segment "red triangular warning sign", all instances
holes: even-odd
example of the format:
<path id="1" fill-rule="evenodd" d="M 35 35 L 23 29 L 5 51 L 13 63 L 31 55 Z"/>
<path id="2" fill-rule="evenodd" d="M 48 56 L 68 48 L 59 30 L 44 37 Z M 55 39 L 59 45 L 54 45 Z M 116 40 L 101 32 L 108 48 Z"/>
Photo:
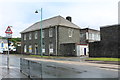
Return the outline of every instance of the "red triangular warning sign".
<path id="1" fill-rule="evenodd" d="M 11 26 L 8 26 L 5 32 L 7 34 L 12 34 L 13 33 L 10 27 Z"/>

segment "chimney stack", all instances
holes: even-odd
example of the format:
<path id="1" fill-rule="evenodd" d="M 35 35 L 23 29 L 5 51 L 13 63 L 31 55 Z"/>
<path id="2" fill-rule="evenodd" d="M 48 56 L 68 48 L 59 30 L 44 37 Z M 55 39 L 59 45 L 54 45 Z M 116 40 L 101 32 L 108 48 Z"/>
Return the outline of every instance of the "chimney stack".
<path id="1" fill-rule="evenodd" d="M 71 22 L 72 22 L 72 18 L 69 16 L 67 16 L 66 19 L 67 20 Z"/>

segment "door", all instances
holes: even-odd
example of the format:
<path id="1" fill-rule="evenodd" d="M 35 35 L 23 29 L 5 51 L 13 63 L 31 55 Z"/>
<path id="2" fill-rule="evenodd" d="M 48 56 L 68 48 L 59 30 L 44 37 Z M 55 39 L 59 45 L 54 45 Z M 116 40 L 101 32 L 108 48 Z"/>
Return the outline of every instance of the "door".
<path id="1" fill-rule="evenodd" d="M 86 55 L 86 48 L 84 48 L 84 55 Z"/>

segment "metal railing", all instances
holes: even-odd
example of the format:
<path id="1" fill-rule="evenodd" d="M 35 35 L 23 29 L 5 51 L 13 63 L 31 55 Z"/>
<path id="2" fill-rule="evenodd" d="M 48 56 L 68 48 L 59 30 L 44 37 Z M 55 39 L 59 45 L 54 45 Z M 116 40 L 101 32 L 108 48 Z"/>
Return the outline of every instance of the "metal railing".
<path id="1" fill-rule="evenodd" d="M 20 58 L 20 72 L 24 73 L 26 75 L 30 78 L 35 78 L 33 77 L 38 78 L 42 78 L 42 64 L 34 61 L 32 61 L 25 59 Z"/>
<path id="2" fill-rule="evenodd" d="M 63 64 L 59 64 L 52 62 L 46 62 L 34 61 L 21 58 L 20 59 L 20 71 L 26 75 L 30 78 L 69 78 L 80 77 L 75 75 L 77 75 L 81 73 L 82 72 L 77 71 L 74 69 Z"/>

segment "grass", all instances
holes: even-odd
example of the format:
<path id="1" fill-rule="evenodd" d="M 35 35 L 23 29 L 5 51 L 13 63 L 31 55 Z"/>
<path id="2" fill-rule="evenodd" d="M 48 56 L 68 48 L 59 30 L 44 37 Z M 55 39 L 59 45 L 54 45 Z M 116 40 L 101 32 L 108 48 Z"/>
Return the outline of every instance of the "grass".
<path id="1" fill-rule="evenodd" d="M 120 61 L 120 58 L 89 58 L 86 60 L 90 60 L 103 61 Z"/>

